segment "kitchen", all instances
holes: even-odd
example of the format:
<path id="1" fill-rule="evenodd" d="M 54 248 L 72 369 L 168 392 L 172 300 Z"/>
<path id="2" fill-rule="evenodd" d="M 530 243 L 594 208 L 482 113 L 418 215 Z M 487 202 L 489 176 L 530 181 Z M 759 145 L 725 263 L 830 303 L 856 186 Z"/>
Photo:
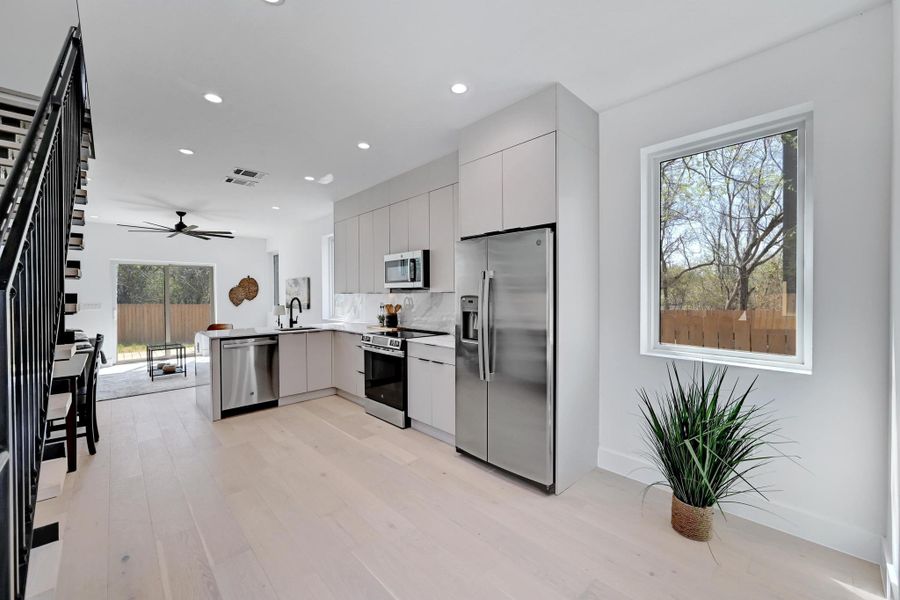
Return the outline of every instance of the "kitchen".
<path id="1" fill-rule="evenodd" d="M 198 332 L 196 405 L 214 421 L 252 409 L 280 406 L 336 394 L 363 406 L 369 414 L 402 428 L 409 426 L 454 446 L 461 454 L 497 466 L 550 492 L 560 493 L 594 467 L 597 405 L 585 391 L 596 388 L 596 341 L 579 333 L 598 319 L 589 305 L 597 296 L 592 278 L 571 276 L 575 263 L 582 269 L 595 258 L 597 241 L 589 225 L 597 219 L 596 113 L 561 85 L 555 84 L 461 130 L 458 151 L 334 203 L 334 272 L 335 312 L 342 320 L 298 326 L 291 297 L 287 327 Z"/>

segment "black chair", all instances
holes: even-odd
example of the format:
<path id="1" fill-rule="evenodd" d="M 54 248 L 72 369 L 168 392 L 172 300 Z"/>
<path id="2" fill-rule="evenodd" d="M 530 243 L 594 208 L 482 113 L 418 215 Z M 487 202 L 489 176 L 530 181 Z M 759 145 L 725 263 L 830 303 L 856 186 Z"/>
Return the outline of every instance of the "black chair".
<path id="1" fill-rule="evenodd" d="M 100 363 L 106 361 L 102 351 L 103 335 L 98 333 L 93 343 L 93 348 L 84 373 L 80 379 L 78 388 L 73 395 L 76 402 L 76 437 L 85 437 L 90 455 L 97 454 L 95 445 L 100 439 L 96 413 L 97 387 Z M 48 434 L 65 430 L 65 423 L 57 422 L 51 422 L 48 426 Z M 59 441 L 64 438 L 51 437 L 46 441 L 50 443 Z M 82 432 L 77 431 L 83 428 Z"/>

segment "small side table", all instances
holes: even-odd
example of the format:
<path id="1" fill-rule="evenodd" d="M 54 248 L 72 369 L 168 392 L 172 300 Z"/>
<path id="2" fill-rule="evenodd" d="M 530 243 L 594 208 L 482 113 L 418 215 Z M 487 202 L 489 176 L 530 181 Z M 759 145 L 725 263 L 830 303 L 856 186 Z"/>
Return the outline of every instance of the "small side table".
<path id="1" fill-rule="evenodd" d="M 149 344 L 146 346 L 147 360 L 147 369 L 152 382 L 156 376 L 169 375 L 180 373 L 187 378 L 187 372 L 185 367 L 186 361 L 186 349 L 184 345 L 179 343 L 165 343 L 161 344 Z M 160 354 L 167 355 L 170 351 L 174 351 L 175 357 L 175 369 L 172 373 L 167 373 L 155 366 L 154 354 L 156 354 L 158 360 Z"/>

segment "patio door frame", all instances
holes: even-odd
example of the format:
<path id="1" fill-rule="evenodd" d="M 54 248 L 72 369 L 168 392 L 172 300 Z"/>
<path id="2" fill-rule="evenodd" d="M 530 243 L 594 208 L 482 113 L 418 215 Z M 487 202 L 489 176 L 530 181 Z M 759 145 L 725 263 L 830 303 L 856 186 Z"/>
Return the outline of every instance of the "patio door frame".
<path id="1" fill-rule="evenodd" d="M 210 323 L 217 323 L 216 282 L 216 267 L 215 263 L 175 261 L 113 259 L 111 263 L 111 268 L 113 285 L 111 290 L 113 296 L 112 303 L 114 315 L 113 322 L 114 331 L 118 332 L 118 270 L 120 265 L 146 265 L 163 267 L 163 302 L 165 343 L 171 342 L 171 300 L 169 280 L 169 267 L 210 267 Z M 117 335 L 116 343 L 117 347 L 119 342 Z"/>

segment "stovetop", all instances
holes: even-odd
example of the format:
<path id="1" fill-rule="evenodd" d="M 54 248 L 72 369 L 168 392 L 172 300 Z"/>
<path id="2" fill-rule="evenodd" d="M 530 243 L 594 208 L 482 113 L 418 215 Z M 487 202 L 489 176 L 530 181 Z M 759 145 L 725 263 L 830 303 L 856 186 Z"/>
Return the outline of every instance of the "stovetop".
<path id="1" fill-rule="evenodd" d="M 405 347 L 405 340 L 415 338 L 439 335 L 443 335 L 441 333 L 418 330 L 406 329 L 368 333 L 363 334 L 361 340 L 363 344 L 399 349 Z"/>

